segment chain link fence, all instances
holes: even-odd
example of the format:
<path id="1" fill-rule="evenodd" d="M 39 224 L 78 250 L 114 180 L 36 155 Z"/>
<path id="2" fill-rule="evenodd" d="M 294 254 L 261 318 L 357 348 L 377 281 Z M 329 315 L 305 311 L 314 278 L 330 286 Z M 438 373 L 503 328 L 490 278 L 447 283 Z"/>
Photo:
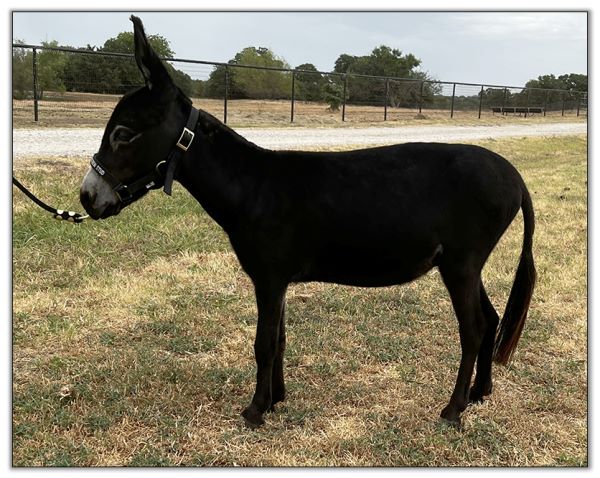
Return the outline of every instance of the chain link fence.
<path id="1" fill-rule="evenodd" d="M 436 81 L 263 67 L 182 59 L 166 59 L 167 66 L 176 84 L 193 99 L 194 104 L 230 124 L 250 126 L 290 122 L 313 126 L 344 122 L 362 123 L 431 118 L 483 118 L 492 116 L 515 115 L 524 117 L 537 116 L 587 116 L 587 92 Z M 25 125 L 34 122 L 56 126 L 104 126 L 121 95 L 143 84 L 133 55 L 80 49 L 13 44 L 13 125 Z"/>

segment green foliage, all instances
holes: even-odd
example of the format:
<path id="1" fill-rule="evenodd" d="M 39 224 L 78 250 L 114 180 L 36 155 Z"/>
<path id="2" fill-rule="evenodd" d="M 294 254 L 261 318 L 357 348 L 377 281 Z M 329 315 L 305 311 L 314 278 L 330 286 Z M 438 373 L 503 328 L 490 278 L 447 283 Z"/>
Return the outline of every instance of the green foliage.
<path id="1" fill-rule="evenodd" d="M 228 68 L 228 97 L 235 99 L 247 98 L 266 99 L 278 99 L 290 97 L 291 88 L 291 73 L 285 72 L 247 68 L 237 68 L 232 65 L 249 65 L 262 67 L 286 69 L 290 66 L 266 47 L 246 47 L 235 55 L 233 59 L 228 62 L 229 67 L 219 65 L 215 67 L 206 83 L 205 93 L 210 97 L 223 97 L 225 92 L 225 72 Z"/>
<path id="2" fill-rule="evenodd" d="M 325 102 L 329 104 L 329 111 L 338 111 L 342 103 L 344 93 L 343 80 L 337 76 L 332 78 L 328 78 L 322 89 L 322 97 Z M 347 101 L 347 94 L 346 99 Z"/>
<path id="3" fill-rule="evenodd" d="M 174 83 L 188 96 L 194 96 L 195 92 L 195 87 L 194 80 L 187 74 L 175 68 L 171 64 L 167 63 L 165 65 Z"/>
<path id="4" fill-rule="evenodd" d="M 69 54 L 67 63 L 64 70 L 64 80 L 67 91 L 86 92 L 107 94 L 112 93 L 123 94 L 135 85 L 141 85 L 141 77 L 132 60 L 126 59 L 86 54 L 81 54 Z M 88 48 L 82 50 L 94 49 L 88 45 Z"/>
<path id="5" fill-rule="evenodd" d="M 216 65 L 204 85 L 204 92 L 207 97 L 212 98 L 223 98 L 225 95 L 225 85 L 227 81 L 228 97 L 231 98 L 238 99 L 247 97 L 245 93 L 236 82 L 235 69 L 221 65 Z M 227 63 L 232 64 L 234 60 L 232 60 Z"/>
<path id="6" fill-rule="evenodd" d="M 340 55 L 336 61 L 334 71 L 340 73 L 352 73 L 361 75 L 378 76 L 413 79 L 427 79 L 426 73 L 414 71 L 422 62 L 411 54 L 402 55 L 402 51 L 383 45 L 373 49 L 370 55 L 356 56 L 345 54 Z M 386 84 L 384 80 L 375 80 L 368 78 L 349 76 L 348 91 L 348 100 L 355 103 L 376 104 L 382 104 L 386 97 Z M 418 99 L 420 83 L 414 82 L 401 82 L 395 81 L 388 84 L 388 99 L 391 105 L 396 106 L 407 104 L 414 104 Z"/>
<path id="7" fill-rule="evenodd" d="M 100 50 L 110 52 L 125 53 L 134 54 L 134 39 L 133 32 L 129 31 L 119 33 L 116 37 L 106 40 L 103 46 Z M 163 37 L 159 35 L 148 35 L 148 41 L 154 50 L 160 57 L 171 58 L 174 56 L 174 52 L 171 48 L 169 42 Z"/>
<path id="8" fill-rule="evenodd" d="M 55 91 L 64 92 L 66 89 L 63 79 L 63 72 L 68 59 L 66 54 L 62 52 L 53 50 L 41 50 L 38 55 L 38 65 L 37 69 L 38 75 L 38 97 L 42 100 L 45 91 Z M 44 47 L 58 47 L 58 41 L 52 41 L 50 42 L 41 42 Z"/>
<path id="9" fill-rule="evenodd" d="M 207 97 L 212 98 L 221 98 L 225 96 L 225 91 L 226 73 L 227 67 L 220 65 L 214 67 L 205 84 L 204 93 Z M 228 86 L 232 83 L 228 80 Z"/>
<path id="10" fill-rule="evenodd" d="M 588 92 L 588 79 L 587 75 L 570 73 L 570 74 L 561 75 L 557 78 L 562 81 L 568 91 Z"/>
<path id="11" fill-rule="evenodd" d="M 12 59 L 12 93 L 13 99 L 24 99 L 31 95 L 32 87 L 33 89 L 32 64 L 32 51 L 24 48 L 13 48 Z M 22 41 L 18 40 L 14 43 L 23 43 Z"/>
<path id="12" fill-rule="evenodd" d="M 334 71 L 338 73 L 345 73 L 349 72 L 351 65 L 355 62 L 358 57 L 345 54 L 341 54 L 335 62 Z"/>
<path id="13" fill-rule="evenodd" d="M 552 74 L 546 75 L 542 75 L 535 79 L 528 81 L 525 86 L 530 88 L 558 89 L 571 91 L 586 92 L 588 91 L 588 79 L 587 75 L 571 73 L 565 74 L 556 77 Z"/>
<path id="14" fill-rule="evenodd" d="M 122 94 L 142 84 L 142 77 L 133 58 L 124 58 L 87 54 L 83 51 L 95 51 L 132 54 L 134 50 L 133 32 L 123 32 L 114 37 L 106 40 L 103 46 L 98 48 L 89 45 L 85 48 L 81 48 L 82 54 L 65 53 L 53 50 L 40 50 L 37 58 L 39 97 L 43 97 L 45 91 L 71 91 L 110 94 Z M 13 98 L 25 97 L 32 88 L 32 53 L 19 48 L 13 48 Z M 202 85 L 183 72 L 166 63 L 165 65 L 175 83 L 189 96 L 194 96 Z M 152 35 L 147 38 L 160 57 L 173 57 L 174 53 L 166 39 L 159 35 Z M 44 47 L 58 47 L 57 41 L 43 42 Z"/>
<path id="15" fill-rule="evenodd" d="M 277 99 L 289 97 L 291 89 L 291 73 L 266 70 L 261 70 L 246 68 L 237 68 L 235 71 L 236 82 L 242 91 L 244 91 L 248 98 L 271 99 Z M 275 68 L 289 68 L 289 65 L 282 59 L 276 56 L 272 51 L 267 48 L 261 47 L 257 48 L 253 47 L 248 47 L 237 53 L 234 59 L 234 64 L 251 65 Z"/>
<path id="16" fill-rule="evenodd" d="M 552 74 L 539 76 L 537 79 L 531 80 L 526 83 L 527 89 L 514 96 L 514 104 L 518 106 L 528 105 L 531 106 L 546 106 L 547 110 L 560 110 L 564 106 L 563 102 L 577 102 L 583 93 L 587 93 L 588 89 L 588 80 L 587 75 L 569 73 L 556 77 Z M 564 90 L 562 91 L 545 91 L 540 89 Z"/>
<path id="17" fill-rule="evenodd" d="M 295 92 L 297 98 L 306 101 L 318 101 L 322 100 L 323 89 L 327 82 L 324 76 L 320 73 L 318 73 L 316 67 L 310 63 L 305 63 L 296 67 L 296 70 L 302 70 L 299 72 L 295 73 Z M 315 72 L 313 73 L 305 73 L 307 72 Z"/>
<path id="18" fill-rule="evenodd" d="M 483 103 L 490 106 L 499 106 L 508 105 L 511 97 L 510 91 L 502 89 L 496 88 L 488 88 L 483 90 Z"/>
<path id="19" fill-rule="evenodd" d="M 348 73 L 346 101 L 351 103 L 381 105 L 385 102 L 392 107 L 414 107 L 420 102 L 435 107 L 449 107 L 449 97 L 441 94 L 441 85 L 432 82 L 429 74 L 418 69 L 422 62 L 412 54 L 404 54 L 398 49 L 383 45 L 373 49 L 369 55 L 359 56 L 342 53 L 335 62 L 334 73 Z M 82 55 L 41 49 L 37 56 L 39 98 L 49 91 L 70 91 L 109 94 L 122 94 L 143 83 L 134 59 L 83 54 L 83 50 L 131 54 L 135 51 L 133 33 L 128 31 L 106 40 L 101 47 L 88 46 L 82 49 Z M 243 65 L 282 69 L 290 69 L 286 61 L 266 47 L 246 47 L 229 60 L 228 65 L 215 66 L 207 81 L 195 80 L 169 63 L 164 63 L 174 81 L 187 96 L 221 98 L 225 95 L 226 72 L 228 97 L 234 99 L 281 99 L 290 97 L 292 74 L 288 72 L 237 67 Z M 518 93 L 490 87 L 483 92 L 483 102 L 487 105 L 533 106 L 550 105 L 555 109 L 561 109 L 565 101 L 578 101 L 578 92 L 587 92 L 588 84 L 587 75 L 569 73 L 557 77 L 552 74 L 540 76 L 526 83 L 526 89 Z M 327 102 L 331 110 L 338 110 L 343 100 L 343 80 L 338 76 L 321 75 L 313 64 L 305 63 L 296 67 L 295 80 L 295 93 L 298 100 Z M 13 99 L 23 99 L 33 94 L 32 51 L 16 46 L 13 50 L 12 67 Z M 158 55 L 164 58 L 172 58 L 175 54 L 167 40 L 159 35 L 149 35 L 148 40 Z M 478 93 L 472 96 L 458 97 L 463 105 L 478 106 L 480 97 Z M 406 78 L 411 81 L 376 79 L 352 75 Z M 561 92 L 547 92 L 539 89 L 554 89 L 572 92 L 566 96 Z M 42 43 L 47 47 L 57 47 L 56 41 Z"/>
<path id="20" fill-rule="evenodd" d="M 127 91 L 134 85 L 140 84 L 141 78 L 138 68 L 134 61 L 121 61 L 118 59 L 112 59 L 111 62 L 114 69 L 112 76 L 118 78 L 123 87 L 119 89 Z M 116 37 L 106 40 L 100 51 L 134 54 L 134 41 L 133 32 L 121 32 Z M 195 86 L 191 77 L 182 71 L 178 70 L 169 63 L 164 63 L 174 82 L 183 92 L 189 96 L 193 96 L 195 92 Z M 169 42 L 163 37 L 159 35 L 150 35 L 148 38 L 149 43 L 159 56 L 165 58 L 172 58 L 175 53 L 171 48 Z M 113 91 L 122 93 L 125 91 Z"/>
<path id="21" fill-rule="evenodd" d="M 192 80 L 192 83 L 193 91 L 191 96 L 198 97 L 204 97 L 205 95 L 206 85 L 206 81 L 200 80 Z"/>

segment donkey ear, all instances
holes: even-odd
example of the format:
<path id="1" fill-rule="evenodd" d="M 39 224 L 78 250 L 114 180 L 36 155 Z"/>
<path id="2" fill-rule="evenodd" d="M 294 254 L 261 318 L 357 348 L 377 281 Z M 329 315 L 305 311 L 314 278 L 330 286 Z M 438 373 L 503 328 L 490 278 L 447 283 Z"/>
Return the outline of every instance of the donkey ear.
<path id="1" fill-rule="evenodd" d="M 135 57 L 136 62 L 145 80 L 147 86 L 150 90 L 155 86 L 163 85 L 167 82 L 170 82 L 170 77 L 165 67 L 160 59 L 149 43 L 147 39 L 141 19 L 131 14 L 130 20 L 134 23 L 134 35 Z"/>

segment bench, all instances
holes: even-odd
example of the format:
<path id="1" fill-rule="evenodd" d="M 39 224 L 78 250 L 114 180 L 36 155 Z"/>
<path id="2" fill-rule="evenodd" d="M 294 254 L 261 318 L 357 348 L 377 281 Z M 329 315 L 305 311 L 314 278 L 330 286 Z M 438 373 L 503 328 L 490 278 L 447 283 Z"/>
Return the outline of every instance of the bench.
<path id="1" fill-rule="evenodd" d="M 519 115 L 524 114 L 525 116 L 535 114 L 544 114 L 544 107 L 491 107 L 491 111 L 495 114 L 495 113 L 508 114 L 508 113 L 519 114 Z"/>

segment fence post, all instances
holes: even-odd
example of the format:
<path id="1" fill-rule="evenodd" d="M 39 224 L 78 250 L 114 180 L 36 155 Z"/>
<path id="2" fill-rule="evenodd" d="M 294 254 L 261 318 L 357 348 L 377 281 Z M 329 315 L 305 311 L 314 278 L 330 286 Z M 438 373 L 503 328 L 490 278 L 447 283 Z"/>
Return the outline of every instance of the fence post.
<path id="1" fill-rule="evenodd" d="M 343 97 L 342 100 L 342 121 L 345 122 L 345 113 L 346 101 L 347 81 L 347 76 L 348 75 L 344 74 Z"/>
<path id="2" fill-rule="evenodd" d="M 454 108 L 455 95 L 456 83 L 454 83 L 453 86 L 452 98 L 451 103 L 451 112 L 450 116 L 451 120 L 453 118 Z"/>
<path id="3" fill-rule="evenodd" d="M 561 96 L 562 98 L 562 107 L 561 116 L 564 116 L 565 106 L 565 92 L 563 91 Z"/>
<path id="4" fill-rule="evenodd" d="M 34 47 L 32 50 L 33 55 L 32 56 L 32 64 L 33 86 L 33 90 L 34 112 L 34 122 L 38 122 L 39 117 L 38 108 L 38 86 L 37 63 L 37 49 Z"/>
<path id="5" fill-rule="evenodd" d="M 505 112 L 506 104 L 507 100 L 508 92 L 507 88 L 504 88 L 503 102 L 502 106 L 502 110 L 501 114 L 505 115 L 506 114 Z"/>
<path id="6" fill-rule="evenodd" d="M 420 86 L 419 103 L 419 114 L 423 113 L 422 112 L 423 95 L 424 87 L 424 81 L 422 81 Z"/>
<path id="7" fill-rule="evenodd" d="M 385 93 L 384 112 L 384 121 L 388 120 L 387 119 L 387 110 L 389 94 L 389 80 L 390 79 L 386 78 L 385 87 Z"/>
<path id="8" fill-rule="evenodd" d="M 546 116 L 546 112 L 547 108 L 549 93 L 551 93 L 547 90 L 545 95 L 544 104 L 544 110 L 543 114 L 544 118 Z"/>
<path id="9" fill-rule="evenodd" d="M 479 106 L 478 115 L 478 119 L 481 119 L 482 105 L 484 89 L 484 87 L 485 86 L 481 85 L 480 96 Z"/>
<path id="10" fill-rule="evenodd" d="M 579 117 L 580 113 L 581 95 L 581 93 L 577 93 L 577 109 L 576 116 Z"/>
<path id="11" fill-rule="evenodd" d="M 228 86 L 229 72 L 229 68 L 226 64 L 225 69 L 225 77 L 224 100 L 224 124 L 227 124 L 227 118 L 228 96 Z"/>
<path id="12" fill-rule="evenodd" d="M 525 118 L 527 118 L 528 114 L 529 107 L 530 103 L 530 89 L 527 89 L 526 102 Z"/>
<path id="13" fill-rule="evenodd" d="M 292 73 L 292 77 L 291 98 L 291 117 L 290 122 L 293 123 L 294 121 L 294 113 L 295 93 L 295 77 L 296 73 L 294 70 Z"/>

